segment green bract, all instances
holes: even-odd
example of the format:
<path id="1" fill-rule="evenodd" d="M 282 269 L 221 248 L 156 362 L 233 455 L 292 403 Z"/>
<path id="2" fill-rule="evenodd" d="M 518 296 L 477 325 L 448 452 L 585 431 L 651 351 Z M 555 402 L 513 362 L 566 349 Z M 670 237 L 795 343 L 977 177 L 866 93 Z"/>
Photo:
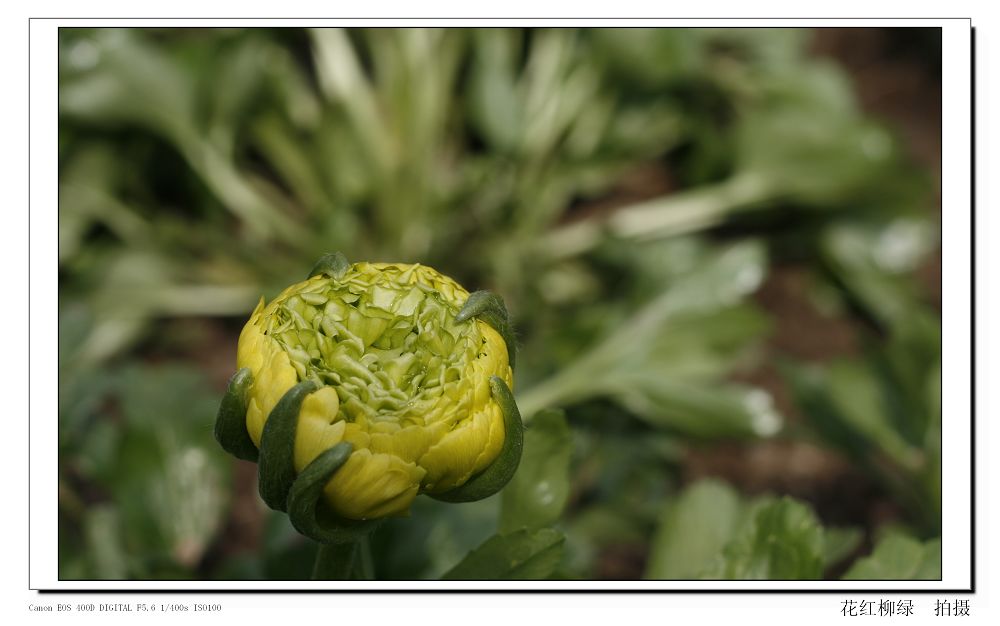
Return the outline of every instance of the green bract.
<path id="1" fill-rule="evenodd" d="M 417 493 L 426 493 L 446 501 L 476 500 L 496 492 L 511 478 L 521 455 L 521 422 L 511 392 L 512 337 L 503 303 L 497 296 L 482 291 L 471 295 L 453 280 L 419 264 L 349 263 L 339 254 L 323 257 L 306 281 L 290 286 L 266 306 L 262 299 L 239 336 L 236 373 L 221 406 L 216 431 L 222 446 L 242 459 L 260 459 L 260 491 L 270 507 L 289 511 L 297 528 L 320 540 L 337 541 L 355 521 L 405 514 Z"/>

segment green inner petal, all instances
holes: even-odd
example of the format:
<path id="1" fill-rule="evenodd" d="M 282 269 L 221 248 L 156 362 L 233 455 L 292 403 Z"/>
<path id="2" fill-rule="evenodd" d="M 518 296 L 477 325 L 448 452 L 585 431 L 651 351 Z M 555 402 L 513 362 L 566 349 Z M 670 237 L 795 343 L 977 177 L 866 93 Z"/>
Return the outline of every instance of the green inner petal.
<path id="1" fill-rule="evenodd" d="M 468 362 L 478 356 L 477 351 L 483 340 L 476 324 L 454 322 L 462 303 L 426 284 L 410 284 L 408 272 L 392 265 L 379 269 L 368 264 L 356 264 L 339 281 L 325 276 L 314 277 L 279 303 L 265 321 L 264 333 L 276 339 L 288 354 L 300 380 L 313 379 L 336 388 L 340 401 L 339 418 L 368 425 L 392 421 L 400 426 L 423 425 L 442 420 L 454 421 L 462 417 L 454 410 L 441 410 L 445 405 L 459 406 L 467 394 L 460 380 Z"/>

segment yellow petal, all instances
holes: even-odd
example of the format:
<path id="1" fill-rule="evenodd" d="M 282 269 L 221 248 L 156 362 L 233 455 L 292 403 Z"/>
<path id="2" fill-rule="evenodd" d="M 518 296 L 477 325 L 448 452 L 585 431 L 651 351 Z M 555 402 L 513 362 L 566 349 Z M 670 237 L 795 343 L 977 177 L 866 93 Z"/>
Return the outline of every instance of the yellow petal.
<path id="1" fill-rule="evenodd" d="M 339 407 L 339 399 L 334 388 L 328 386 L 321 388 L 304 399 L 297 423 L 294 446 L 294 465 L 297 472 L 301 472 L 309 463 L 326 450 L 341 442 L 345 433 L 346 422 L 342 420 L 335 421 Z"/>
<path id="2" fill-rule="evenodd" d="M 476 465 L 490 444 L 492 412 L 482 410 L 446 434 L 420 458 L 418 464 L 428 472 L 424 485 L 426 490 L 436 492 L 445 491 L 464 483 L 476 470 Z"/>
<path id="3" fill-rule="evenodd" d="M 487 355 L 483 358 L 473 360 L 478 370 L 477 376 L 488 378 L 494 375 L 500 376 L 513 391 L 513 380 L 512 371 L 509 365 L 509 356 L 505 342 L 500 334 L 490 326 L 484 322 L 477 320 L 482 337 L 486 340 L 479 352 Z"/>
<path id="4" fill-rule="evenodd" d="M 409 426 L 390 433 L 372 433 L 369 448 L 375 453 L 382 453 L 394 455 L 407 462 L 416 462 L 441 437 L 447 428 L 447 424 L 438 424 L 427 426 Z"/>
<path id="5" fill-rule="evenodd" d="M 369 447 L 370 441 L 370 436 L 365 427 L 360 424 L 348 422 L 345 427 L 345 431 L 343 440 L 351 443 L 356 450 Z"/>
<path id="6" fill-rule="evenodd" d="M 260 349 L 260 340 L 264 337 L 258 324 L 259 320 L 259 315 L 264 306 L 264 298 L 262 297 L 251 315 L 249 320 L 242 330 L 238 341 L 237 352 L 237 369 L 249 368 L 254 375 L 259 371 L 263 361 L 263 355 Z"/>
<path id="7" fill-rule="evenodd" d="M 334 512 L 348 519 L 368 519 L 406 513 L 419 488 L 420 483 L 425 471 L 413 463 L 406 463 L 397 457 L 387 454 L 373 454 L 369 449 L 356 450 L 344 465 L 334 475 L 325 487 L 325 495 Z"/>
<path id="8" fill-rule="evenodd" d="M 275 345 L 273 348 L 268 348 L 265 360 L 259 371 L 255 373 L 254 381 L 250 391 L 250 399 L 255 402 L 256 406 L 253 411 L 248 410 L 247 419 L 247 430 L 254 443 L 259 447 L 264 424 L 271 411 L 284 394 L 298 382 L 296 371 L 292 366 L 287 354 Z M 276 343 L 269 340 L 270 345 Z"/>

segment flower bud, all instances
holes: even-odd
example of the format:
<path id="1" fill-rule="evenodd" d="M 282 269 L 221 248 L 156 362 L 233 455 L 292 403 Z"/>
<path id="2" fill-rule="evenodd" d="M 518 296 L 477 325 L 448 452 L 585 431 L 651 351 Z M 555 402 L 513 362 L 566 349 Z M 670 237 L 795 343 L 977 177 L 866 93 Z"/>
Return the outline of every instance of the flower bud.
<path id="1" fill-rule="evenodd" d="M 287 477 L 276 479 L 279 491 L 331 448 L 347 442 L 322 490 L 321 500 L 335 516 L 347 520 L 363 520 L 406 514 L 415 496 L 422 492 L 447 500 L 465 500 L 483 496 L 464 493 L 477 480 L 497 490 L 512 474 L 520 455 L 520 420 L 509 389 L 512 384 L 511 337 L 504 307 L 497 297 L 480 291 L 473 297 L 452 279 L 419 264 L 357 263 L 349 266 L 339 254 L 307 280 L 289 287 L 266 306 L 262 298 L 240 335 L 237 356 L 241 389 L 228 395 L 219 414 L 245 409 L 244 443 L 228 443 L 219 435 L 222 445 L 242 458 L 255 458 L 254 447 L 261 449 L 262 483 L 267 453 L 268 437 L 278 440 L 278 424 L 264 428 L 280 411 L 298 412 L 289 421 L 293 438 L 287 441 Z M 508 457 L 502 472 L 503 476 L 485 477 L 500 456 Z M 286 493 L 273 498 L 282 509 Z M 516 450 L 500 453 L 516 439 Z"/>

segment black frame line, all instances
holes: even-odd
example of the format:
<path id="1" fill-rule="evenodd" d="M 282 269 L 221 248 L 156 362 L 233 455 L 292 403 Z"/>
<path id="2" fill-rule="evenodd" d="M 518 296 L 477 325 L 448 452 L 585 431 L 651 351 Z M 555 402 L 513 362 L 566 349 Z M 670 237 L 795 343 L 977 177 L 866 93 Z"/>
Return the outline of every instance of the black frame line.
<path id="1" fill-rule="evenodd" d="M 154 18 L 155 17 L 129 18 L 129 17 L 28 17 L 28 589 L 40 594 L 137 594 L 137 593 L 193 594 L 476 594 L 476 593 L 585 594 L 838 594 L 903 595 L 903 594 L 976 594 L 976 417 L 977 417 L 976 375 L 976 28 L 972 25 L 972 18 L 943 17 L 943 18 L 795 18 L 796 17 L 752 18 L 602 18 L 602 17 L 545 18 L 483 17 L 483 18 L 465 18 L 465 17 L 351 17 L 351 18 L 267 18 L 268 17 Z M 571 21 L 599 20 L 604 22 L 636 21 L 635 20 L 658 20 L 652 25 L 660 28 L 673 28 L 662 24 L 659 20 L 682 23 L 718 19 L 739 19 L 744 21 L 781 21 L 781 20 L 813 21 L 813 20 L 842 20 L 844 22 L 868 22 L 879 19 L 906 19 L 907 22 L 968 19 L 970 29 L 970 585 L 968 589 L 649 589 L 649 588 L 633 588 L 633 589 L 576 589 L 518 588 L 519 589 L 481 588 L 481 589 L 203 589 L 203 588 L 185 588 L 185 589 L 52 589 L 31 587 L 31 21 L 154 21 L 169 20 L 177 23 L 185 20 L 228 20 L 232 22 L 259 20 L 290 22 L 323 19 L 331 22 L 402 21 L 439 22 L 447 20 L 503 20 L 512 22 L 542 22 L 547 20 Z M 118 581 L 101 579 L 73 579 L 73 582 L 159 582 L 151 579 L 119 579 Z M 616 582 L 740 582 L 719 580 L 685 580 L 657 581 L 639 579 Z M 167 26 L 166 28 L 222 29 L 223 26 Z M 943 189 L 943 153 L 939 159 L 939 179 Z M 807 26 L 814 29 L 849 28 L 850 26 Z M 799 579 L 772 579 L 764 582 L 801 582 Z M 227 579 L 203 582 L 226 583 L 246 582 Z M 596 26 L 563 26 L 563 28 L 597 28 Z M 404 28 L 405 26 L 378 26 L 377 28 Z M 942 272 L 939 286 L 943 292 L 944 279 Z M 909 26 L 887 26 L 882 28 L 913 28 Z M 280 26 L 280 28 L 305 28 L 306 26 Z M 943 197 L 938 208 L 943 217 Z M 60 191 L 57 189 L 57 207 L 60 204 Z M 943 479 L 943 428 L 942 428 L 942 470 Z M 939 137 L 943 145 L 943 123 Z M 498 28 L 516 28 L 511 25 L 496 26 Z M 56 129 L 60 125 L 57 107 Z M 468 28 L 490 27 L 477 24 Z M 619 26 L 619 28 L 640 28 L 636 26 Z M 889 581 L 867 580 L 863 582 L 888 582 Z M 767 28 L 766 26 L 751 26 L 746 28 Z M 943 367 L 940 377 L 943 389 Z M 774 28 L 794 28 L 789 26 L 778 26 Z M 436 582 L 409 580 L 405 582 Z M 482 582 L 474 579 L 462 582 Z M 523 27 L 537 27 L 534 23 Z M 58 578 L 59 582 L 72 582 Z M 265 28 L 263 25 L 248 28 Z M 462 28 L 454 25 L 446 28 Z M 943 494 L 940 508 L 943 510 Z M 58 576 L 58 561 L 55 568 Z M 274 581 L 252 581 L 252 582 L 274 582 Z M 145 26 L 134 26 L 134 28 L 144 28 Z M 878 26 L 867 26 L 868 28 L 878 28 Z M 58 133 L 57 133 L 57 154 L 58 154 Z M 943 392 L 941 401 L 944 408 Z M 943 537 L 941 555 L 943 557 Z M 917 582 L 917 581 L 898 581 L 898 582 Z"/>

